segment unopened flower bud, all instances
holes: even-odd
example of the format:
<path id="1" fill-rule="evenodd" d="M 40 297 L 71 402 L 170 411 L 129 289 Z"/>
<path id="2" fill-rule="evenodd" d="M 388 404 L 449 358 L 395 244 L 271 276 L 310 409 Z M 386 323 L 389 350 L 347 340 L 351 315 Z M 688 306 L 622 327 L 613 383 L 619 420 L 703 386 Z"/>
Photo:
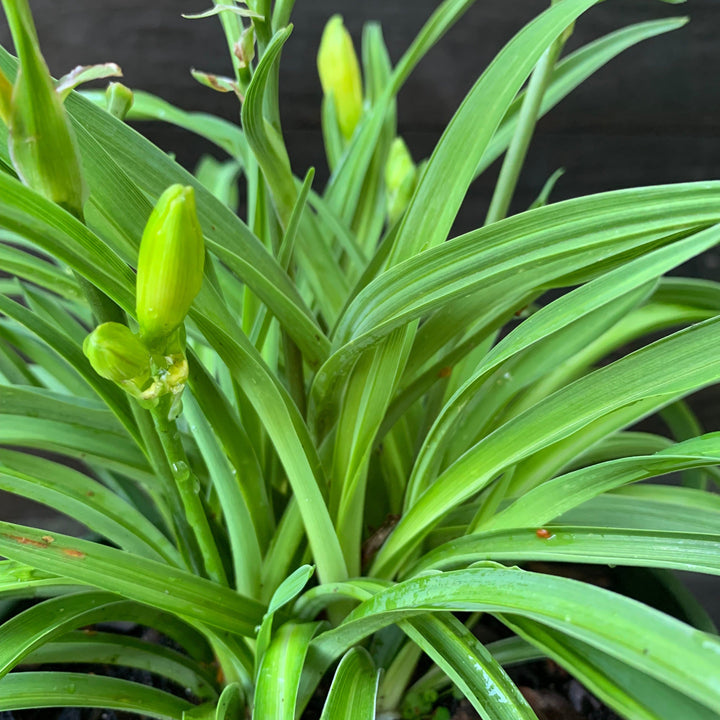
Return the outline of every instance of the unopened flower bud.
<path id="1" fill-rule="evenodd" d="M 148 345 L 157 350 L 163 343 L 183 322 L 202 284 L 204 261 L 204 242 L 196 211 L 194 191 L 192 187 L 176 184 L 168 188 L 159 199 L 145 227 L 140 246 L 137 271 L 137 285 L 136 308 L 141 335 Z"/>
<path id="2" fill-rule="evenodd" d="M 151 374 L 151 357 L 149 351 L 136 335 L 126 326 L 116 322 L 108 322 L 99 326 L 87 336 L 83 344 L 83 351 L 95 371 L 101 376 L 125 387 L 134 394 L 142 389 L 149 382 Z"/>
<path id="3" fill-rule="evenodd" d="M 417 180 L 417 170 L 409 151 L 404 141 L 398 137 L 392 142 L 385 169 L 385 180 L 387 195 L 388 216 L 391 223 L 395 222 L 405 210 L 413 194 Z"/>
<path id="4" fill-rule="evenodd" d="M 4 5 L 20 62 L 13 90 L 8 118 L 10 155 L 15 169 L 23 183 L 48 199 L 60 205 L 77 216 L 81 215 L 87 193 L 82 174 L 77 144 L 62 101 L 56 91 L 47 67 L 41 54 L 27 0 L 19 0 Z"/>
<path id="5" fill-rule="evenodd" d="M 351 138 L 362 114 L 363 97 L 360 68 L 351 37 L 344 25 L 341 15 L 334 15 L 328 20 L 322 36 L 317 59 L 318 70 L 324 94 L 333 100 L 339 127 L 346 141 Z"/>
<path id="6" fill-rule="evenodd" d="M 112 82 L 107 86 L 106 95 L 107 109 L 109 113 L 120 120 L 124 120 L 133 105 L 134 99 L 133 92 L 126 86 L 118 82 Z"/>

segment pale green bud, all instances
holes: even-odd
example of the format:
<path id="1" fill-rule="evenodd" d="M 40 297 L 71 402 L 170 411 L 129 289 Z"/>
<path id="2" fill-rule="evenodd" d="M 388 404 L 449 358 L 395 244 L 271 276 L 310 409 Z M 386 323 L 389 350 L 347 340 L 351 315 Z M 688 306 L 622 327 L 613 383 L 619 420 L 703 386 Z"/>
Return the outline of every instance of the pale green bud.
<path id="1" fill-rule="evenodd" d="M 204 242 L 196 211 L 194 191 L 192 187 L 176 184 L 168 188 L 159 199 L 145 227 L 140 246 L 137 271 L 136 311 L 142 338 L 156 350 L 182 324 L 202 284 L 204 261 Z"/>
<path id="2" fill-rule="evenodd" d="M 107 86 L 106 93 L 107 110 L 111 115 L 123 121 L 133 105 L 134 97 L 132 90 L 121 83 L 117 82 L 112 82 Z"/>
<path id="3" fill-rule="evenodd" d="M 14 2 L 3 2 L 20 63 L 14 86 L 8 118 L 10 155 L 15 169 L 23 183 L 48 199 L 62 206 L 77 216 L 81 215 L 87 193 L 82 174 L 78 148 L 71 126 L 61 99 L 55 90 L 54 84 L 41 54 L 27 0 L 14 0 Z"/>
<path id="4" fill-rule="evenodd" d="M 322 36 L 317 59 L 317 65 L 323 91 L 327 97 L 332 99 L 339 127 L 345 139 L 350 139 L 361 117 L 363 101 L 361 72 L 351 37 L 344 25 L 341 15 L 334 15 L 328 20 Z"/>
<path id="5" fill-rule="evenodd" d="M 87 336 L 83 344 L 83 351 L 95 371 L 101 376 L 125 387 L 129 391 L 135 394 L 148 384 L 151 374 L 151 356 L 147 348 L 129 328 L 119 323 L 109 322 L 99 326 Z"/>
<path id="6" fill-rule="evenodd" d="M 406 144 L 399 136 L 393 142 L 390 149 L 385 169 L 385 181 L 387 196 L 388 217 L 391 223 L 395 222 L 405 211 L 415 189 L 417 178 L 417 170 Z"/>

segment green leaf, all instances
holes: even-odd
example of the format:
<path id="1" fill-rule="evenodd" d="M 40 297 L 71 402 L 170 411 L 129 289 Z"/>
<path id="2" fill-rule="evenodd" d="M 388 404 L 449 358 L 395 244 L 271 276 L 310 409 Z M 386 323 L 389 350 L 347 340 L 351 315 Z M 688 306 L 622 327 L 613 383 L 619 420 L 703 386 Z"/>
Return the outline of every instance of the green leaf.
<path id="1" fill-rule="evenodd" d="M 609 34 L 590 43 L 570 54 L 559 62 L 553 71 L 550 84 L 543 97 L 538 117 L 541 117 L 595 72 L 623 51 L 645 40 L 682 27 L 687 23 L 687 18 L 666 18 L 635 24 Z M 518 95 L 509 108 L 486 150 L 476 170 L 476 176 L 489 167 L 506 149 L 513 135 L 524 96 L 523 92 Z"/>
<path id="2" fill-rule="evenodd" d="M 0 244 L 0 263 L 6 273 L 25 279 L 50 290 L 65 298 L 80 299 L 81 295 L 77 283 L 56 265 L 21 249 L 10 245 Z M 12 242 L 13 236 L 7 235 L 1 239 Z"/>
<path id="3" fill-rule="evenodd" d="M 586 10 L 595 4 L 596 0 L 567 0 L 551 7 L 532 21 L 511 40 L 495 58 L 472 88 L 446 128 L 431 157 L 404 216 L 390 259 L 391 265 L 414 255 L 422 249 L 436 246 L 446 239 L 482 155 L 515 96 L 545 50 L 565 28 Z"/>
<path id="4" fill-rule="evenodd" d="M 235 720 L 243 710 L 243 694 L 241 686 L 236 682 L 225 687 L 218 702 L 215 716 L 215 720 Z"/>
<path id="5" fill-rule="evenodd" d="M 597 495 L 627 484 L 690 468 L 720 464 L 720 433 L 711 433 L 701 437 L 674 444 L 652 455 L 622 458 L 582 468 L 556 477 L 524 494 L 508 507 L 482 524 L 482 531 L 519 527 L 540 526 Z"/>
<path id="6" fill-rule="evenodd" d="M 320 720 L 334 720 L 338 718 L 352 718 L 356 720 L 374 720 L 379 675 L 368 652 L 362 648 L 352 648 L 344 656 L 340 662 L 334 676 L 322 713 Z"/>
<path id="7" fill-rule="evenodd" d="M 400 626 L 450 678 L 481 716 L 491 720 L 537 720 L 537 717 L 519 690 L 491 654 L 463 624 L 452 615 L 429 614 L 401 622 Z"/>
<path id="8" fill-rule="evenodd" d="M 21 236 L 59 261 L 66 264 L 104 292 L 126 310 L 132 310 L 134 305 L 134 275 L 122 259 L 90 230 L 72 215 L 21 184 L 10 176 L 0 173 L 0 227 Z"/>
<path id="9" fill-rule="evenodd" d="M 718 221 L 720 215 L 712 213 L 707 185 L 696 185 L 695 207 L 689 196 L 689 186 L 672 186 L 617 192 L 568 201 L 522 214 L 452 240 L 417 256 L 383 273 L 361 291 L 345 311 L 336 328 L 333 345 L 334 353 L 316 374 L 311 397 L 319 415 L 332 398 L 338 378 L 343 378 L 361 353 L 397 328 L 443 307 L 453 308 L 452 301 L 461 297 L 473 297 L 473 309 L 486 307 L 509 295 L 517 296 L 518 302 L 529 293 L 538 293 L 549 287 L 560 287 L 590 279 L 605 268 L 592 266 L 612 248 L 618 263 L 633 249 L 645 247 L 649 250 L 674 238 L 664 236 L 697 223 L 697 228 Z M 639 259 L 629 270 L 618 269 L 617 277 L 632 287 L 642 284 L 633 280 L 638 265 L 646 271 L 645 280 L 656 276 L 686 258 L 685 253 L 696 254 L 717 243 L 717 230 L 711 229 L 679 242 L 645 263 Z M 585 277 L 572 279 L 568 274 L 581 269 Z M 603 281 L 614 284 L 616 275 Z M 559 307 L 576 300 L 564 300 Z M 617 297 L 614 290 L 607 299 Z"/>
<path id="10" fill-rule="evenodd" d="M 76 471 L 54 462 L 25 454 L 2 449 L 0 453 L 0 489 L 27 497 L 46 505 L 82 523 L 124 549 L 152 559 L 164 561 L 179 566 L 183 563 L 176 549 L 142 514 L 103 485 Z"/>
<path id="11" fill-rule="evenodd" d="M 199 315 L 194 317 L 203 332 L 241 386 L 267 430 L 285 470 L 298 503 L 318 571 L 323 583 L 347 578 L 347 571 L 340 547 L 323 495 L 325 485 L 320 463 L 306 425 L 284 387 L 269 370 L 258 353 L 243 334 L 230 335 Z"/>
<path id="12" fill-rule="evenodd" d="M 93 707 L 102 709 L 124 710 L 160 720 L 182 720 L 183 712 L 193 707 L 189 702 L 170 694 L 145 685 L 124 680 L 80 673 L 50 672 L 24 672 L 7 676 L 0 681 L 0 710 L 15 710 L 31 708 L 62 707 Z"/>
<path id="13" fill-rule="evenodd" d="M 0 522 L 0 552 L 7 557 L 58 575 L 116 593 L 128 598 L 180 616 L 191 622 L 205 624 L 242 635 L 253 636 L 265 610 L 262 605 L 229 589 L 176 568 L 118 550 L 55 533 L 53 543 L 43 540 L 44 531 Z"/>
<path id="14" fill-rule="evenodd" d="M 258 674 L 254 700 L 253 720 L 294 720 L 295 714 L 299 682 L 309 644 L 318 627 L 318 623 L 286 623 L 279 628 L 261 662 Z"/>
<path id="15" fill-rule="evenodd" d="M 309 565 L 303 565 L 282 581 L 273 594 L 264 617 L 257 636 L 255 656 L 256 674 L 258 674 L 262 660 L 271 642 L 274 618 L 277 611 L 290 602 L 302 591 L 314 572 L 314 568 Z"/>
<path id="16" fill-rule="evenodd" d="M 283 226 L 289 220 L 297 195 L 287 152 L 276 130 L 265 119 L 263 111 L 264 98 L 270 75 L 284 45 L 293 30 L 291 25 L 276 32 L 266 49 L 249 85 L 242 108 L 242 124 L 248 144 L 252 150 L 271 190 L 278 215 Z"/>
<path id="17" fill-rule="evenodd" d="M 251 597 L 257 597 L 259 592 L 261 557 L 261 553 L 250 510 L 244 501 L 243 494 L 238 492 L 237 472 L 229 463 L 210 424 L 200 410 L 194 397 L 184 399 L 184 412 L 196 442 L 206 464 L 221 507 L 227 528 L 233 561 L 235 587 L 242 593 Z"/>
<path id="18" fill-rule="evenodd" d="M 376 558 L 374 573 L 386 573 L 397 564 L 443 514 L 484 487 L 502 470 L 599 419 L 612 418 L 612 412 L 627 413 L 625 421 L 641 417 L 652 410 L 720 379 L 720 363 L 716 362 L 710 350 L 720 329 L 720 318 L 715 318 L 662 339 L 565 387 L 511 420 L 478 443 L 440 475 L 404 516 Z"/>
<path id="19" fill-rule="evenodd" d="M 199 699 L 212 699 L 218 696 L 217 682 L 212 672 L 184 654 L 158 644 L 144 641 L 126 635 L 94 631 L 90 633 L 82 632 L 71 632 L 54 641 L 45 643 L 26 656 L 22 665 L 69 664 L 73 663 L 107 665 L 117 665 L 145 670 L 169 679 L 188 689 Z"/>
<path id="20" fill-rule="evenodd" d="M 499 567 L 486 567 L 423 576 L 407 581 L 375 595 L 353 611 L 339 627 L 320 634 L 313 642 L 309 660 L 313 670 L 308 675 L 304 691 L 308 690 L 318 671 L 368 635 L 390 624 L 434 611 L 500 612 L 528 617 L 580 640 L 669 685 L 710 708 L 720 705 L 720 686 L 716 670 L 720 644 L 718 639 L 637 602 L 593 586 L 564 578 Z"/>
<path id="21" fill-rule="evenodd" d="M 17 614 L 2 625 L 3 644 L 0 650 L 0 677 L 5 675 L 34 650 L 50 640 L 82 626 L 114 619 L 119 611 L 130 603 L 110 593 L 96 592 L 92 591 L 66 595 L 47 600 Z"/>
<path id="22" fill-rule="evenodd" d="M 558 523 L 596 527 L 616 527 L 634 529 L 685 532 L 690 526 L 695 532 L 720 534 L 720 501 L 715 494 L 693 489 L 652 485 L 639 485 L 623 488 L 596 497 L 565 513 L 558 519 Z"/>
<path id="23" fill-rule="evenodd" d="M 540 529 L 544 536 L 538 535 L 535 527 L 484 532 L 460 538 L 435 548 L 421 559 L 409 574 L 414 576 L 428 569 L 454 569 L 485 560 L 502 561 L 544 561 L 659 567 L 720 575 L 720 534 L 702 534 L 693 528 L 693 532 L 665 532 L 608 528 L 588 528 L 551 525 Z"/>
<path id="24" fill-rule="evenodd" d="M 634 720 L 674 720 L 679 717 L 691 717 L 698 720 L 713 720 L 718 717 L 714 711 L 692 700 L 683 694 L 581 641 L 544 626 L 527 618 L 503 616 L 502 621 L 542 650 L 567 670 L 612 709 L 626 717 L 630 717 Z"/>
<path id="25" fill-rule="evenodd" d="M 55 393 L 40 389 L 0 386 L 0 414 L 13 416 L 13 421 L 0 423 L 0 443 L 52 450 L 75 457 L 97 460 L 150 486 L 155 485 L 155 480 L 143 455 L 120 428 L 114 418 L 93 401 Z"/>
<path id="26" fill-rule="evenodd" d="M 312 565 L 303 565 L 295 570 L 289 577 L 284 580 L 274 593 L 268 607 L 268 613 L 274 613 L 297 597 L 309 581 L 315 571 Z"/>

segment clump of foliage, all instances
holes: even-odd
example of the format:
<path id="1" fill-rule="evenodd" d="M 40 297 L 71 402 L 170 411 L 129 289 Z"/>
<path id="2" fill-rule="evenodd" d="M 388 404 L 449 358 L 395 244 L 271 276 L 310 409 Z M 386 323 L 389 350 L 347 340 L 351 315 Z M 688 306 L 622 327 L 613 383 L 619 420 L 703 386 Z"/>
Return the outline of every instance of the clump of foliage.
<path id="1" fill-rule="evenodd" d="M 668 575 L 669 569 L 719 573 L 720 498 L 711 492 L 720 459 L 720 433 L 704 433 L 683 398 L 720 380 L 720 284 L 663 275 L 720 242 L 720 183 L 708 182 L 624 190 L 546 205 L 550 184 L 530 210 L 505 218 L 536 119 L 621 50 L 685 24 L 676 17 L 629 26 L 562 57 L 573 23 L 596 0 L 559 0 L 517 34 L 476 81 L 425 163 L 417 164 L 396 132 L 395 99 L 414 66 L 470 5 L 470 0 L 444 0 L 396 65 L 392 66 L 377 24 L 365 27 L 360 62 L 340 18 L 328 21 L 317 60 L 323 88 L 322 122 L 331 178 L 322 193 L 292 173 L 279 122 L 277 68 L 290 33 L 291 0 L 215 4 L 232 52 L 232 76 L 195 75 L 206 84 L 239 95 L 241 126 L 170 106 L 156 97 L 111 83 L 107 93 L 73 91 L 84 80 L 117 74 L 115 65 L 80 68 L 55 83 L 42 60 L 27 0 L 2 0 L 19 58 L 0 51 L 0 262 L 7 275 L 0 284 L 0 488 L 52 506 L 87 526 L 84 539 L 0 522 L 0 590 L 4 622 L 0 627 L 0 710 L 64 706 L 124 709 L 155 718 L 269 719 L 444 717 L 437 700 L 452 691 L 463 694 L 485 719 L 528 720 L 536 717 L 504 666 L 544 656 L 554 659 L 628 720 L 717 719 L 720 643 L 709 620 Z M 679 618 L 587 582 L 536 572 L 532 561 L 649 567 Z M 205 161 L 194 177 L 126 124 L 124 119 L 162 119 L 203 135 L 229 154 L 228 162 Z M 452 224 L 472 181 L 505 153 L 486 226 L 450 239 Z M 42 670 L 42 665 L 80 663 L 145 668 L 186 688 L 185 696 L 100 674 Z M 111 620 L 132 620 L 170 637 L 183 652 L 115 633 L 82 634 L 78 629 Z M 509 628 L 509 638 L 485 646 L 471 631 L 483 613 Z M 638 421 L 659 412 L 669 437 L 633 430 Z M 245 222 L 233 211 L 241 173 L 248 205 Z M 681 472 L 681 486 L 637 482 Z M 324 708 L 316 714 L 308 703 L 320 687 Z M 607 361 L 631 341 L 640 349 Z M 18 613 L 16 599 L 38 600 Z"/>

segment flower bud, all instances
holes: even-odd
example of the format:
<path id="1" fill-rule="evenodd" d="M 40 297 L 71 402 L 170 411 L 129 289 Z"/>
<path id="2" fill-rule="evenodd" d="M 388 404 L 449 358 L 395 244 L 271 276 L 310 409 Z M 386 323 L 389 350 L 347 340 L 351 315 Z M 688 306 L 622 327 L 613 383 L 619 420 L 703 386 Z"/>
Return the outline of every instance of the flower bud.
<path id="1" fill-rule="evenodd" d="M 129 328 L 119 323 L 108 322 L 99 326 L 87 336 L 83 344 L 83 351 L 95 371 L 101 376 L 125 387 L 131 392 L 141 390 L 149 382 L 151 374 L 151 357 L 147 348 Z"/>
<path id="2" fill-rule="evenodd" d="M 134 100 L 133 91 L 121 83 L 117 82 L 112 82 L 107 86 L 106 93 L 106 97 L 107 109 L 109 113 L 120 120 L 124 120 L 126 116 L 132 107 Z"/>
<path id="3" fill-rule="evenodd" d="M 177 184 L 171 186 L 162 194 L 150 216 L 143 233 L 138 257 L 136 308 L 142 338 L 153 350 L 162 349 L 162 345 L 167 339 L 183 322 L 202 284 L 204 260 L 204 242 L 196 211 L 194 191 L 192 187 Z"/>
<path id="4" fill-rule="evenodd" d="M 335 108 L 335 112 L 342 135 L 347 141 L 351 138 L 361 116 L 363 100 L 360 68 L 351 38 L 340 15 L 334 15 L 328 20 L 322 36 L 317 59 L 317 65 L 323 91 L 327 97 L 331 98 Z"/>
<path id="5" fill-rule="evenodd" d="M 391 223 L 395 222 L 405 210 L 413 194 L 417 179 L 417 170 L 409 151 L 404 141 L 398 137 L 392 142 L 385 168 L 385 181 L 387 196 L 388 217 Z"/>
<path id="6" fill-rule="evenodd" d="M 74 134 L 61 99 L 57 93 L 47 67 L 41 54 L 27 0 L 4 4 L 20 63 L 13 90 L 8 118 L 10 155 L 15 169 L 23 183 L 48 199 L 60 205 L 77 216 L 81 215 L 87 194 L 82 174 L 78 150 Z"/>

